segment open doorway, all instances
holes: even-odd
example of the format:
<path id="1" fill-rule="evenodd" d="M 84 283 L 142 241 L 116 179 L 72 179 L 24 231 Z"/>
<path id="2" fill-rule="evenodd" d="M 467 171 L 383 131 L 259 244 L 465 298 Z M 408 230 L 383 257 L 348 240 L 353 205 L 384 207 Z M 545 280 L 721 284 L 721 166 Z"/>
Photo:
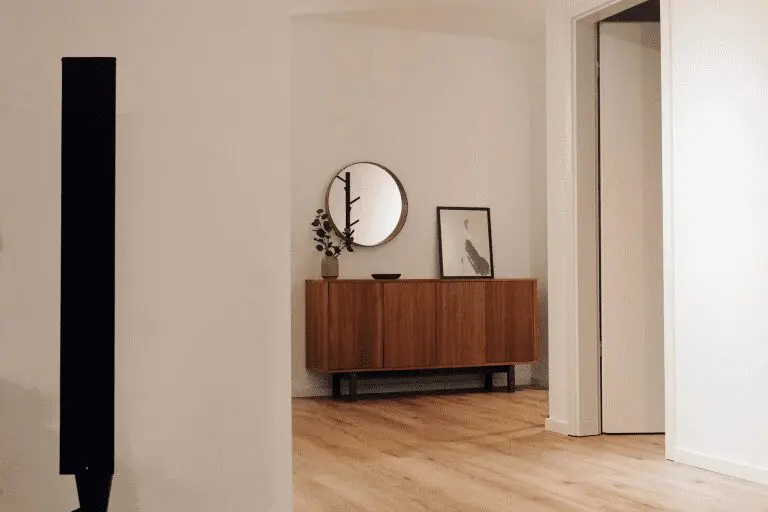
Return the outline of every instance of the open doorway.
<path id="1" fill-rule="evenodd" d="M 600 70 L 598 66 L 600 47 L 599 25 L 623 23 L 657 23 L 658 57 L 653 58 L 660 78 L 655 85 L 655 103 L 660 111 L 669 97 L 662 97 L 664 72 L 668 63 L 666 30 L 668 25 L 663 9 L 658 8 L 659 3 L 628 0 L 603 2 L 600 7 L 572 18 L 574 67 L 572 77 L 574 122 L 570 131 L 573 139 L 575 266 L 574 312 L 576 320 L 574 333 L 572 415 L 569 433 L 579 436 L 598 435 L 607 431 L 603 428 L 603 398 L 606 385 L 611 386 L 610 382 L 603 382 L 603 332 L 605 316 L 616 312 L 603 311 L 603 305 L 610 301 L 618 312 L 636 312 L 637 306 L 627 302 L 627 287 L 626 283 L 614 284 L 624 295 L 604 298 L 601 219 L 607 212 L 601 212 L 600 190 L 603 186 L 600 170 L 602 147 L 601 134 L 612 136 L 618 144 L 614 152 L 642 170 L 642 156 L 626 154 L 628 150 L 641 151 L 643 145 L 637 142 L 644 136 L 643 127 L 630 124 L 648 117 L 642 113 L 643 92 L 639 89 L 632 103 L 621 87 L 627 71 L 635 73 L 634 84 L 642 74 L 642 47 L 648 36 L 636 31 L 633 37 L 640 41 L 635 49 L 620 34 L 612 34 L 616 48 L 614 57 L 618 63 L 616 77 L 618 101 L 614 121 L 629 123 L 624 128 L 601 127 L 601 98 L 599 90 L 602 81 L 607 79 L 604 61 Z M 655 398 L 643 400 L 664 413 L 665 431 L 669 437 L 673 399 L 663 381 L 669 381 L 670 354 L 659 348 L 652 367 L 657 370 Z M 643 375 L 640 369 L 649 366 L 635 364 L 640 356 L 623 347 L 616 351 L 618 357 L 629 361 L 614 371 L 615 380 L 627 389 L 640 382 L 648 382 L 654 378 Z M 654 130 L 657 152 L 653 160 L 661 167 L 660 149 L 669 118 L 657 113 Z M 613 399 L 625 409 L 621 414 L 635 414 L 640 400 L 636 397 L 620 394 Z M 668 229 L 662 229 L 661 251 L 657 267 L 667 269 Z M 630 263 L 616 266 L 616 271 L 630 272 L 628 281 L 633 278 L 632 274 L 646 275 Z M 657 346 L 662 347 L 668 335 L 662 314 L 660 335 L 656 339 Z M 655 181 L 663 196 L 662 205 L 668 199 L 659 174 Z M 616 255 L 622 255 L 628 244 L 614 242 Z M 662 280 L 660 301 L 663 312 L 666 281 Z M 638 234 L 631 230 L 620 231 L 620 221 L 616 233 L 634 237 Z M 617 208 L 629 206 L 628 201 L 619 199 L 616 203 Z M 626 427 L 616 428 L 616 433 L 628 433 L 634 430 Z M 627 64 L 626 58 L 639 59 L 632 67 Z M 637 135 L 617 136 L 620 129 Z M 665 400 L 659 401 L 657 392 L 663 388 Z M 635 185 L 631 183 L 621 184 L 631 192 Z M 662 219 L 663 208 L 660 204 L 655 211 Z M 646 323 L 639 320 L 637 329 L 641 332 Z M 615 322 L 623 336 L 623 322 Z M 649 21 L 648 12 L 654 12 L 654 21 Z M 645 247 L 641 240 L 635 247 Z M 649 432 L 646 427 L 637 431 Z"/>
<path id="2" fill-rule="evenodd" d="M 597 23 L 598 95 L 598 229 L 601 407 L 602 433 L 615 434 L 663 433 L 665 429 L 664 384 L 663 246 L 662 152 L 660 6 L 658 0 L 649 0 Z"/>

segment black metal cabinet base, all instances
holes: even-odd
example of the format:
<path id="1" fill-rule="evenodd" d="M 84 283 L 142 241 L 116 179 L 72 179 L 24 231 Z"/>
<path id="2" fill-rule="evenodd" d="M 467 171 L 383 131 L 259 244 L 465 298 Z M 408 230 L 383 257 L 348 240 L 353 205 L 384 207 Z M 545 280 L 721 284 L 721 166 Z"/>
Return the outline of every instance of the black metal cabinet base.
<path id="1" fill-rule="evenodd" d="M 332 399 L 345 399 L 354 401 L 361 397 L 358 393 L 358 380 L 363 379 L 375 379 L 397 377 L 448 375 L 479 374 L 483 375 L 483 391 L 490 392 L 494 391 L 493 376 L 497 373 L 507 373 L 507 392 L 512 393 L 516 391 L 515 380 L 515 365 L 504 365 L 502 366 L 494 366 L 463 368 L 419 370 L 407 370 L 372 372 L 344 372 L 332 374 Z M 342 380 L 348 381 L 348 394 L 342 394 Z M 463 389 L 456 391 L 467 391 Z"/>

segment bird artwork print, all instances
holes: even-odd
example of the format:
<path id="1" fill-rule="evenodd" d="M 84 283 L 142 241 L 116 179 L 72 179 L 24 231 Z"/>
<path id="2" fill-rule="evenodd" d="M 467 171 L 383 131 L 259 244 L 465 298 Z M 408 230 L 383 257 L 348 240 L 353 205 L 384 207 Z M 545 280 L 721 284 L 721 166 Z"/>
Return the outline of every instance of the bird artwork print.
<path id="1" fill-rule="evenodd" d="M 482 256 L 478 251 L 473 242 L 471 233 L 469 228 L 470 224 L 470 220 L 465 218 L 464 222 L 465 240 L 465 253 L 462 257 L 462 263 L 466 270 L 471 270 L 475 275 L 484 276 L 490 275 L 491 269 L 490 264 L 487 259 Z"/>

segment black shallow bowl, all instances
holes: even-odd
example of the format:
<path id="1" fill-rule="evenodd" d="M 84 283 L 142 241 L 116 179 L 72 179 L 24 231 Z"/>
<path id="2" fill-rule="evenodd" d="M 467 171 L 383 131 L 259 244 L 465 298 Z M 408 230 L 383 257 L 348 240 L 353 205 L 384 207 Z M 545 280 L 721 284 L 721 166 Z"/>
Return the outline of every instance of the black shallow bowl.
<path id="1" fill-rule="evenodd" d="M 372 277 L 377 280 L 395 280 L 401 277 L 401 274 L 386 274 L 379 273 L 375 274 L 371 274 Z"/>

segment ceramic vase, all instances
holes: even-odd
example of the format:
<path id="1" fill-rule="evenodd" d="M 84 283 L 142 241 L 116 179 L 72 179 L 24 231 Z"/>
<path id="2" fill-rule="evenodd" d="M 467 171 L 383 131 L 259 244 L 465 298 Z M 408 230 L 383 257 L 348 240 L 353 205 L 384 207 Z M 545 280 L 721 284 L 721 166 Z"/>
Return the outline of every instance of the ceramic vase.
<path id="1" fill-rule="evenodd" d="M 321 263 L 321 275 L 323 279 L 334 279 L 338 278 L 339 274 L 339 263 L 337 258 L 333 256 L 324 256 Z"/>

